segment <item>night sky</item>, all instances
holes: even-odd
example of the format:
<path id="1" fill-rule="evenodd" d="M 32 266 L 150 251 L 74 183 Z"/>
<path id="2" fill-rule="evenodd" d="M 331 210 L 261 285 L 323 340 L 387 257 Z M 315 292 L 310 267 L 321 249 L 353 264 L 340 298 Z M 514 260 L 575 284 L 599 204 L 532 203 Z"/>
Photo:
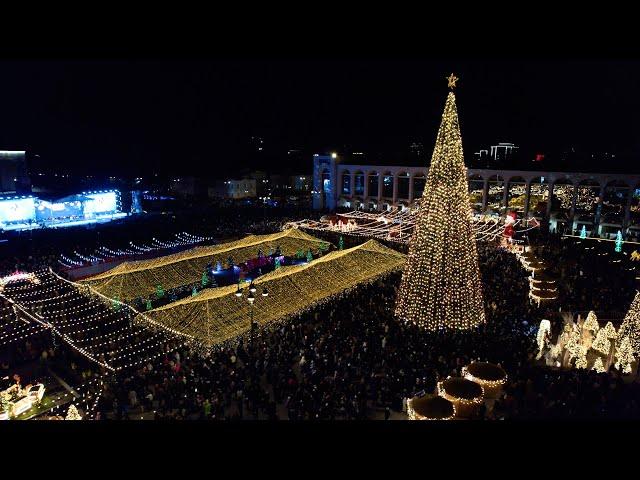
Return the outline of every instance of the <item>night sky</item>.
<path id="1" fill-rule="evenodd" d="M 411 60 L 270 58 L 234 60 L 228 58 L 200 60 L 53 60 L 38 61 L 0 60 L 0 149 L 25 149 L 40 156 L 33 158 L 32 168 L 83 173 L 144 175 L 153 172 L 221 176 L 235 174 L 246 166 L 276 172 L 287 167 L 301 173 L 311 170 L 310 154 L 344 148 L 400 158 L 413 140 L 423 142 L 430 156 L 447 91 L 445 76 L 453 71 L 461 78 L 456 91 L 466 157 L 501 140 L 519 144 L 524 154 L 557 152 L 572 146 L 583 151 L 615 151 L 616 163 L 602 167 L 584 157 L 585 170 L 640 172 L 640 61 L 524 61 L 415 59 Z M 248 143 L 251 135 L 265 138 L 265 153 L 261 161 L 252 154 Z M 285 151 L 294 148 L 303 150 L 310 160 L 302 165 L 291 165 Z"/>

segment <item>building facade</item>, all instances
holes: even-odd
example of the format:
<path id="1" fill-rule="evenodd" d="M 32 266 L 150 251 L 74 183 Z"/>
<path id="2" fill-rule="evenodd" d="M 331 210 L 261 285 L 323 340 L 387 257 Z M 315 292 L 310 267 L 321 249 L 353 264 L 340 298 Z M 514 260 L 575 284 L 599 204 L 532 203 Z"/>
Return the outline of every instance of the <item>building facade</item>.
<path id="1" fill-rule="evenodd" d="M 588 234 L 609 237 L 621 230 L 626 237 L 635 237 L 640 231 L 640 175 L 508 170 L 498 169 L 468 169 L 470 202 L 474 211 L 478 213 L 501 214 L 512 211 L 523 217 L 532 216 L 539 220 L 543 227 L 568 233 L 579 231 L 584 225 Z M 422 195 L 426 181 L 428 167 L 368 165 L 348 165 L 340 163 L 340 158 L 333 155 L 314 155 L 313 184 L 313 205 L 315 209 L 329 209 L 344 208 L 383 211 L 395 208 L 407 208 Z"/>
<path id="2" fill-rule="evenodd" d="M 208 196 L 211 198 L 237 199 L 252 198 L 256 198 L 256 180 L 247 178 L 248 179 L 230 180 L 219 182 L 208 190 Z"/>

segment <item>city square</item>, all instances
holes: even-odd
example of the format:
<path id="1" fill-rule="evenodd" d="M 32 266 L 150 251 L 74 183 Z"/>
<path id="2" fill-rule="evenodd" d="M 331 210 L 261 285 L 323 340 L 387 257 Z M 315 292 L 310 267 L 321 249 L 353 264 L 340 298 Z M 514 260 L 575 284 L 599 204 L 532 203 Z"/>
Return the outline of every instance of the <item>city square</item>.
<path id="1" fill-rule="evenodd" d="M 0 150 L 0 400 L 0 420 L 161 421 L 451 421 L 640 419 L 640 171 L 636 159 L 612 152 L 524 146 L 503 141 L 466 147 L 469 125 L 480 127 L 480 112 L 468 113 L 465 75 L 449 71 L 433 76 L 427 125 L 436 126 L 405 146 L 402 155 L 383 155 L 352 145 L 281 147 L 259 132 L 243 136 L 243 150 L 225 172 L 198 175 L 192 161 L 172 162 L 172 171 L 150 160 L 140 173 L 98 173 L 63 164 L 52 169 L 29 150 Z"/>

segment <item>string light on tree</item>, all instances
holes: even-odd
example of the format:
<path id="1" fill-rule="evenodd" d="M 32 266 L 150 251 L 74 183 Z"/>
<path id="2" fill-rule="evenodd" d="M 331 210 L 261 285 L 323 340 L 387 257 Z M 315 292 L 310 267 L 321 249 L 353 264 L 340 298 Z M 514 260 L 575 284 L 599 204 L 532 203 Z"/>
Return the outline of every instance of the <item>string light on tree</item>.
<path id="1" fill-rule="evenodd" d="M 592 349 L 597 351 L 605 355 L 609 354 L 611 347 L 611 343 L 607 336 L 605 329 L 598 330 L 598 332 L 594 341 L 591 346 Z"/>
<path id="2" fill-rule="evenodd" d="M 628 312 L 627 313 L 621 326 L 619 331 L 620 338 L 628 337 L 633 349 L 634 355 L 638 356 L 640 353 L 640 292 L 636 292 L 636 294 Z"/>
<path id="3" fill-rule="evenodd" d="M 586 239 L 587 234 L 586 230 L 586 226 L 584 224 L 580 232 L 580 239 Z"/>
<path id="4" fill-rule="evenodd" d="M 418 211 L 407 262 L 403 274 L 395 310 L 396 316 L 423 329 L 434 330 L 442 328 L 471 329 L 485 322 L 475 231 L 473 227 L 471 207 L 468 200 L 468 183 L 454 93 L 450 91 L 447 98 L 423 194 Z M 450 89 L 454 89 L 457 79 L 453 74 L 448 79 Z"/>
<path id="5" fill-rule="evenodd" d="M 79 413 L 75 405 L 72 404 L 69 408 L 67 414 L 65 418 L 65 420 L 82 420 L 82 418 Z"/>
<path id="6" fill-rule="evenodd" d="M 616 350 L 615 357 L 615 368 L 621 371 L 626 374 L 628 374 L 632 372 L 631 364 L 635 361 L 633 350 L 629 337 L 624 337 Z"/>
<path id="7" fill-rule="evenodd" d="M 591 331 L 595 333 L 599 330 L 599 325 L 594 311 L 590 311 L 588 314 L 583 326 L 583 330 Z"/>
<path id="8" fill-rule="evenodd" d="M 620 230 L 619 229 L 616 236 L 615 245 L 615 252 L 620 253 L 622 250 L 622 243 L 623 245 L 622 235 Z"/>
<path id="9" fill-rule="evenodd" d="M 607 371 L 604 367 L 603 361 L 601 357 L 597 357 L 592 368 L 594 370 L 598 373 L 604 373 Z"/>

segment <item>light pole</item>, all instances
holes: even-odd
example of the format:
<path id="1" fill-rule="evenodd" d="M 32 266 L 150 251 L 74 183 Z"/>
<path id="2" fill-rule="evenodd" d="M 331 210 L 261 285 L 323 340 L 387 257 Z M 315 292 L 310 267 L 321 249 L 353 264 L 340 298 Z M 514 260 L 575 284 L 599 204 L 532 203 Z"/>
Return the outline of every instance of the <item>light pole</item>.
<path id="1" fill-rule="evenodd" d="M 254 294 L 257 290 L 252 281 L 249 287 L 249 293 L 247 299 L 250 305 L 250 338 L 251 346 L 253 346 L 253 341 L 255 328 L 254 315 L 254 303 L 256 298 Z M 234 295 L 239 298 L 243 296 L 242 291 L 240 288 L 240 284 L 238 284 L 238 288 Z M 266 298 L 269 294 L 267 288 L 265 287 L 262 291 L 261 296 Z"/>

